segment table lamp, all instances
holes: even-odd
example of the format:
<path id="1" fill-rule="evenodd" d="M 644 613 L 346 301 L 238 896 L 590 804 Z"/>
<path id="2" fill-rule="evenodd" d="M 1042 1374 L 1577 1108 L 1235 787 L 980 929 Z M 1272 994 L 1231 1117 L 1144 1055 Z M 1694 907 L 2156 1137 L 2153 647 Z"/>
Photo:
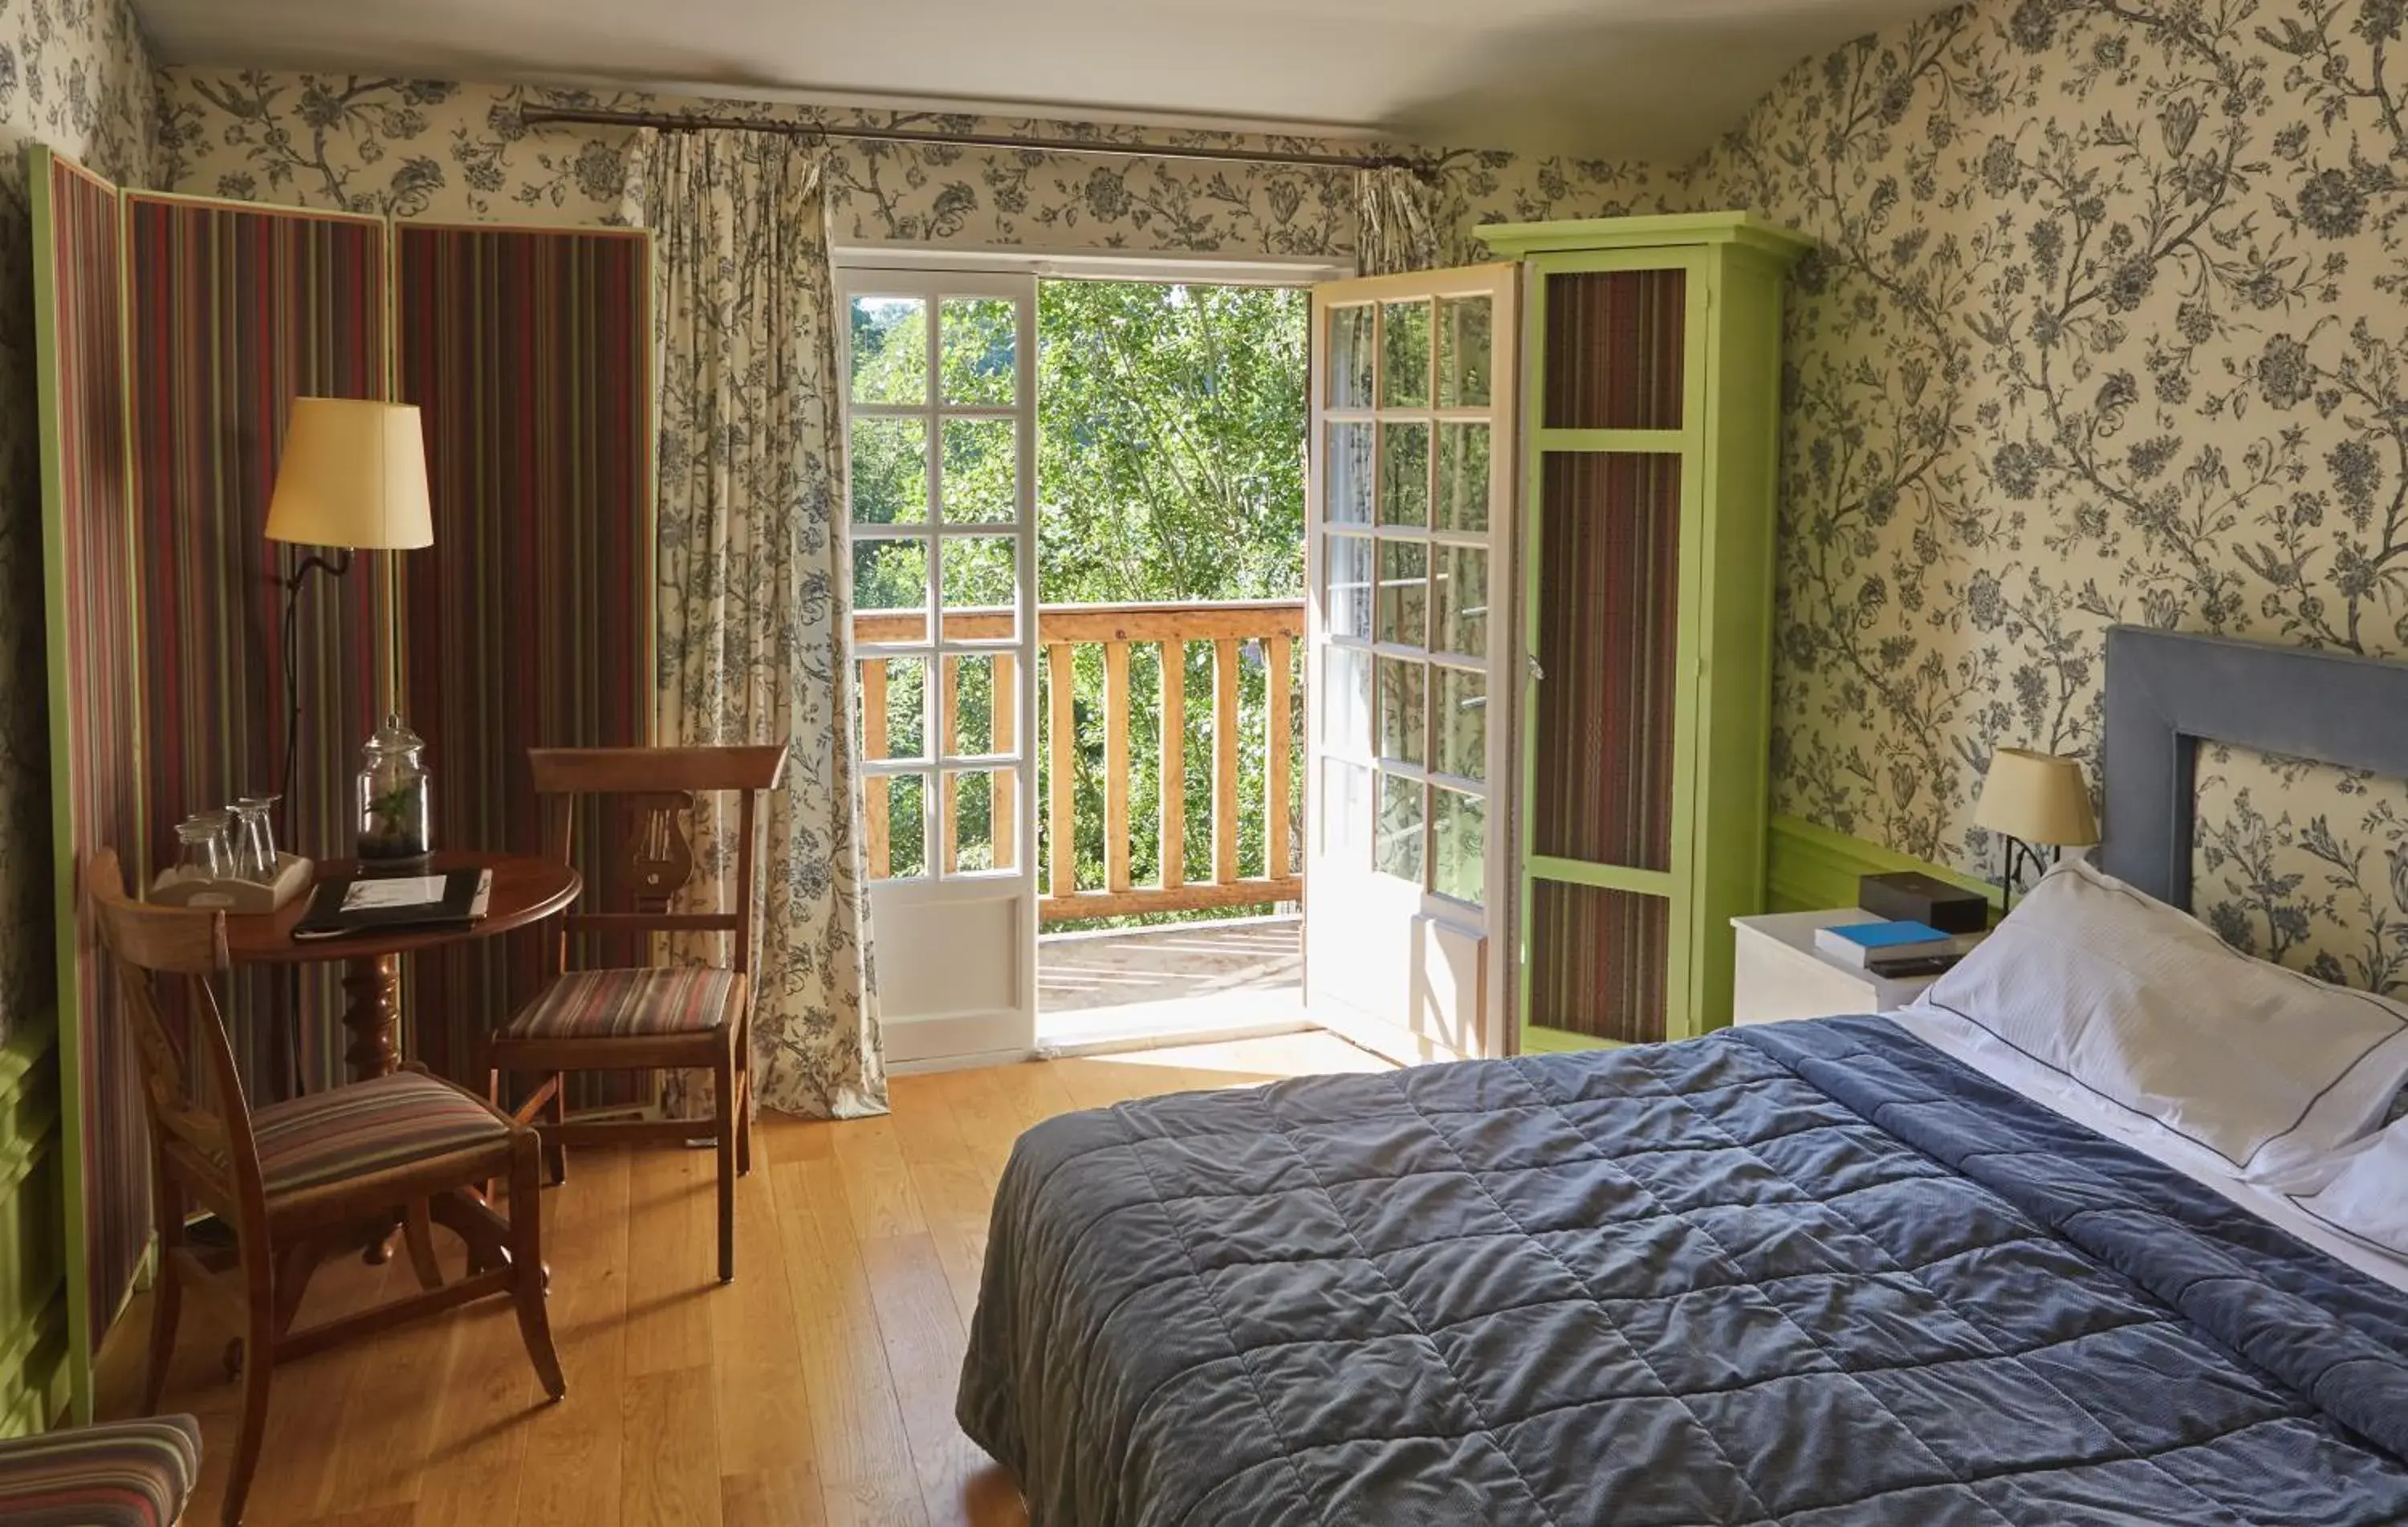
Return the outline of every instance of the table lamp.
<path id="1" fill-rule="evenodd" d="M 2003 884 L 2005 905 L 2011 908 L 2020 867 L 2028 860 L 2033 870 L 2045 872 L 2066 846 L 2088 846 L 2100 841 L 2096 816 L 2078 759 L 2018 748 L 2002 747 L 1994 750 L 1975 814 L 1975 824 L 2000 835 L 2004 843 Z M 2043 861 L 2038 844 L 2051 847 L 2051 855 Z"/>
<path id="2" fill-rule="evenodd" d="M 333 557 L 312 552 L 286 577 L 282 633 L 288 718 L 282 786 L 289 813 L 296 762 L 300 705 L 296 658 L 298 598 L 309 573 L 319 569 L 337 578 L 349 571 L 354 549 L 398 550 L 428 546 L 433 539 L 421 413 L 417 406 L 354 398 L 295 397 L 292 407 L 264 533 L 271 541 L 335 548 Z"/>

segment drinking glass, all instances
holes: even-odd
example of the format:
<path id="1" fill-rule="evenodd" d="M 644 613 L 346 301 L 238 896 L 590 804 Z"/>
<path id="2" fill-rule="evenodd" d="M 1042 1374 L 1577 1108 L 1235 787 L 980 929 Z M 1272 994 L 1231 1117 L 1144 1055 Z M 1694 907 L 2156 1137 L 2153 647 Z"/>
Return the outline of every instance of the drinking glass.
<path id="1" fill-rule="evenodd" d="M 178 825 L 179 857 L 176 872 L 177 879 L 222 880 L 229 877 L 231 867 L 227 840 L 227 813 L 207 812 L 190 815 Z"/>
<path id="2" fill-rule="evenodd" d="M 228 808 L 233 823 L 233 872 L 236 878 L 265 884 L 274 882 L 280 864 L 273 837 L 272 812 L 280 798 L 275 795 L 251 795 L 239 798 Z"/>

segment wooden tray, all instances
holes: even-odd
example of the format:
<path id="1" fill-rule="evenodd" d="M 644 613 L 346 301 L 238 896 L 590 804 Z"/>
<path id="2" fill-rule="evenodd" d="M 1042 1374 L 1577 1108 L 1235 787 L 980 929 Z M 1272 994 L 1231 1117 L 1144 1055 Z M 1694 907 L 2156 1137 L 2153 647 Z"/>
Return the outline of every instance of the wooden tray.
<path id="1" fill-rule="evenodd" d="M 314 879 L 314 861 L 299 856 L 280 852 L 278 875 L 269 883 L 233 879 L 179 879 L 165 871 L 152 883 L 148 900 L 156 904 L 176 905 L 243 915 L 273 913 L 307 892 Z"/>

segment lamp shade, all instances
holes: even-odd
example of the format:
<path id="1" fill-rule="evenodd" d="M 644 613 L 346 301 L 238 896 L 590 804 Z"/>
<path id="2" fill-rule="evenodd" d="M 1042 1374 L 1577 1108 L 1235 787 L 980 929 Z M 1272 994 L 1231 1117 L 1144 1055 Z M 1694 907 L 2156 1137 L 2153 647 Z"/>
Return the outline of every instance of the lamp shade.
<path id="1" fill-rule="evenodd" d="M 416 406 L 351 398 L 296 397 L 294 402 L 266 521 L 265 537 L 276 541 L 369 549 L 422 548 L 432 543 L 431 513 L 420 411 Z"/>
<path id="2" fill-rule="evenodd" d="M 2016 748 L 1995 749 L 1975 814 L 1976 825 L 2028 843 L 2069 846 L 2087 846 L 2100 842 L 2097 821 L 2079 762 L 2071 757 Z"/>

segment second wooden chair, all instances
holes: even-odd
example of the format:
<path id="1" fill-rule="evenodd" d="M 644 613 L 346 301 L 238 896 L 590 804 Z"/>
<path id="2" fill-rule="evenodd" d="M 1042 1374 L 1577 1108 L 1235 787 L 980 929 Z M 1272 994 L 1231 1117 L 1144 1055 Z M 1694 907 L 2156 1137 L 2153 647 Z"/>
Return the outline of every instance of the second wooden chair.
<path id="1" fill-rule="evenodd" d="M 750 1169 L 752 958 L 759 885 L 758 836 L 762 797 L 778 785 L 787 757 L 784 745 L 638 749 L 532 749 L 529 756 L 544 817 L 545 853 L 569 860 L 580 797 L 611 797 L 623 809 L 627 831 L 617 865 L 627 906 L 566 914 L 561 920 L 557 974 L 535 1001 L 493 1034 L 490 1050 L 493 1098 L 503 1104 L 511 1074 L 538 1074 L 542 1080 L 514 1106 L 514 1117 L 539 1125 L 556 1177 L 566 1174 L 566 1145 L 579 1141 L 683 1141 L 707 1131 L 717 1144 L 719 1276 L 733 1278 L 735 1179 Z M 712 1074 L 715 1115 L 710 1119 L 570 1120 L 566 1116 L 566 1073 L 691 1068 Z M 698 913 L 671 910 L 697 868 L 689 828 L 697 793 L 739 792 L 734 907 Z M 732 965 L 567 969 L 567 942 L 577 934 L 606 935 L 732 934 Z"/>

